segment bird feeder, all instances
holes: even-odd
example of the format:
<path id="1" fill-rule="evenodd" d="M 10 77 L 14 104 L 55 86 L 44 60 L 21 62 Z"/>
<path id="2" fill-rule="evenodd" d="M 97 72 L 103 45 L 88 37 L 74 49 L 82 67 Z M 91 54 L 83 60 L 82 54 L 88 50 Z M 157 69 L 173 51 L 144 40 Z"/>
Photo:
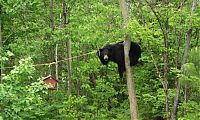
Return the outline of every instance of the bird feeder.
<path id="1" fill-rule="evenodd" d="M 56 79 L 51 76 L 53 75 L 50 75 L 44 78 L 43 79 L 43 80 L 48 87 L 48 89 L 53 90 L 55 90 L 57 88 L 58 80 L 56 80 Z"/>

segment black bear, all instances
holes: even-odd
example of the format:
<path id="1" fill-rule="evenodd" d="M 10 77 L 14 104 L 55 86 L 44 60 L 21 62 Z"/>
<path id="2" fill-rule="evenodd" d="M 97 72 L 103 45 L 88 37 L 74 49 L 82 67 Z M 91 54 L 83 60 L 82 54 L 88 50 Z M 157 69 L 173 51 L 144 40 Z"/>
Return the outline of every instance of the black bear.
<path id="1" fill-rule="evenodd" d="M 122 42 L 119 42 L 115 44 L 110 45 L 106 45 L 106 46 L 102 48 L 97 51 L 98 55 L 99 58 L 102 64 L 107 65 L 109 61 L 113 61 L 114 62 L 118 65 L 118 69 L 119 75 L 122 80 L 123 76 L 123 72 L 124 73 L 126 69 L 125 68 L 124 51 L 124 41 L 120 41 Z M 130 60 L 130 66 L 136 65 L 138 62 L 138 60 L 141 56 L 141 49 L 138 43 L 132 42 L 131 43 L 129 54 Z"/>

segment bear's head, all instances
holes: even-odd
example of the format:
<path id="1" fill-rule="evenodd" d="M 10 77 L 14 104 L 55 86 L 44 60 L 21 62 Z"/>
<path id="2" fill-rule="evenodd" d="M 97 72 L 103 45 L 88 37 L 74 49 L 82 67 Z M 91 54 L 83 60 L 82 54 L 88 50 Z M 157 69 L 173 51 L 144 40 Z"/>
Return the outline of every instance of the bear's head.
<path id="1" fill-rule="evenodd" d="M 98 50 L 97 53 L 100 60 L 102 64 L 107 65 L 110 60 L 110 55 L 112 50 L 110 46 L 105 46 L 105 47 Z"/>

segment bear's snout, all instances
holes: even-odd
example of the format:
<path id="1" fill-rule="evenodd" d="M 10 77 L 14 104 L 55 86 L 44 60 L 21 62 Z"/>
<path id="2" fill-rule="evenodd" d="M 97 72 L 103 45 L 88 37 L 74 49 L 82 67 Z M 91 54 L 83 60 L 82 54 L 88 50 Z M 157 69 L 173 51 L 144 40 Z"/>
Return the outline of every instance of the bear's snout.
<path id="1" fill-rule="evenodd" d="M 108 55 L 104 55 L 104 60 L 107 61 L 108 61 Z"/>

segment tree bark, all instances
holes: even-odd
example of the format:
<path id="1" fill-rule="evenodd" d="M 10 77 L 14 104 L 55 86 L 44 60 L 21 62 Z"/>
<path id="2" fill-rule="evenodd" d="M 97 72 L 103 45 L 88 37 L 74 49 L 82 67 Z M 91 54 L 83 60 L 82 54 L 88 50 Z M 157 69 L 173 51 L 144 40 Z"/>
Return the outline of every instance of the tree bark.
<path id="1" fill-rule="evenodd" d="M 138 120 L 138 116 L 136 96 L 134 81 L 133 82 L 131 71 L 129 55 L 130 45 L 131 44 L 130 37 L 129 35 L 126 35 L 124 42 L 124 53 L 125 61 L 126 73 L 127 83 L 129 98 L 130 108 L 131 116 L 131 120 Z M 128 9 L 127 4 L 125 0 L 119 0 L 120 6 L 122 13 L 124 21 L 123 23 L 124 29 L 126 29 L 128 25 Z"/>
<path id="2" fill-rule="evenodd" d="M 55 51 L 55 76 L 58 81 L 58 44 L 56 44 Z"/>
<path id="3" fill-rule="evenodd" d="M 194 0 L 193 3 L 191 10 L 191 17 L 189 23 L 189 27 L 187 33 L 186 44 L 184 49 L 184 53 L 181 61 L 181 71 L 183 74 L 183 65 L 185 64 L 188 54 L 190 46 L 190 44 L 192 36 L 192 18 L 194 14 L 196 8 L 198 4 L 198 0 Z M 171 119 L 173 120 L 177 120 L 177 113 L 178 103 L 179 97 L 180 87 L 181 85 L 180 80 L 178 80 L 177 85 L 176 91 L 176 95 L 174 99 L 174 103 L 173 108 L 171 115 Z"/>
<path id="4" fill-rule="evenodd" d="M 49 3 L 49 13 L 50 11 L 49 16 L 49 21 L 50 19 L 49 23 L 49 27 L 51 28 L 51 33 L 53 33 L 54 29 L 54 15 L 53 11 L 54 7 L 54 3 L 53 0 L 50 0 Z M 55 55 L 54 57 L 55 53 L 54 50 L 50 47 L 49 46 L 48 53 L 49 61 L 54 61 L 55 59 Z M 53 66 L 49 65 L 50 74 L 49 72 L 49 74 L 55 75 L 55 69 L 51 67 Z M 47 38 L 49 41 L 50 42 L 52 42 L 52 37 L 53 39 L 52 35 L 48 35 Z"/>
<path id="5" fill-rule="evenodd" d="M 72 69 L 72 61 L 71 56 L 72 58 L 71 53 L 71 40 L 69 39 L 67 43 L 67 48 L 68 54 L 67 52 L 68 56 L 68 74 L 67 87 L 67 92 L 69 96 L 71 93 L 71 83 Z"/>
<path id="6" fill-rule="evenodd" d="M 67 60 L 68 58 L 67 64 L 68 62 L 67 66 L 68 74 L 68 79 L 66 80 L 66 84 L 67 94 L 70 95 L 71 93 L 71 87 L 72 81 L 71 83 L 72 79 L 71 81 L 72 77 L 71 79 L 72 73 L 72 61 L 71 56 L 72 58 L 71 51 L 71 40 L 70 38 L 67 42 Z M 62 23 L 63 27 L 63 28 L 67 25 L 68 21 L 69 13 L 68 15 L 69 11 L 67 11 L 66 1 L 64 0 L 62 0 L 63 14 L 63 25 Z"/>
<path id="7" fill-rule="evenodd" d="M 1 13 L 1 7 L 0 9 L 0 57 L 2 54 L 3 48 L 2 35 L 2 28 L 1 25 L 2 27 Z M 0 71 L 0 75 L 1 83 L 4 81 L 2 81 L 3 69 L 3 61 L 0 61 L 0 67 L 1 67 Z"/>
<path id="8" fill-rule="evenodd" d="M 54 4 L 53 0 L 50 0 L 50 26 L 52 29 L 53 31 L 54 29 L 54 13 L 53 15 Z"/>
<path id="9" fill-rule="evenodd" d="M 196 42 L 195 46 L 197 47 L 198 46 L 199 38 L 199 31 L 200 29 L 198 27 L 196 30 Z"/>

